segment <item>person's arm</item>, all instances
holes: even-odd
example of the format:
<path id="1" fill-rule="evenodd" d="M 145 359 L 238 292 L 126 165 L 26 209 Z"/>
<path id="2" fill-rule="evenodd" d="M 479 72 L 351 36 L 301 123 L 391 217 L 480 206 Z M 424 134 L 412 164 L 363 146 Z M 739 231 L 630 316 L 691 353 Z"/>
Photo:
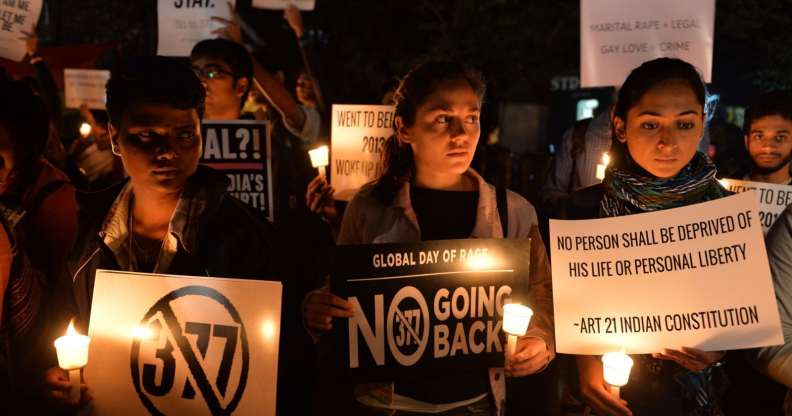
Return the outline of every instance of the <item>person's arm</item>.
<path id="1" fill-rule="evenodd" d="M 792 208 L 788 207 L 781 215 L 767 234 L 766 243 L 769 261 L 784 337 L 784 345 L 766 347 L 747 351 L 748 359 L 752 361 L 755 367 L 780 383 L 792 389 Z"/>
<path id="2" fill-rule="evenodd" d="M 321 74 L 316 72 L 322 68 L 319 62 L 318 55 L 314 42 L 307 38 L 305 28 L 300 10 L 291 3 L 284 11 L 284 17 L 294 32 L 296 37 L 306 73 L 311 80 L 317 103 L 317 110 L 324 115 L 328 109 L 326 105 L 325 96 L 320 83 Z"/>

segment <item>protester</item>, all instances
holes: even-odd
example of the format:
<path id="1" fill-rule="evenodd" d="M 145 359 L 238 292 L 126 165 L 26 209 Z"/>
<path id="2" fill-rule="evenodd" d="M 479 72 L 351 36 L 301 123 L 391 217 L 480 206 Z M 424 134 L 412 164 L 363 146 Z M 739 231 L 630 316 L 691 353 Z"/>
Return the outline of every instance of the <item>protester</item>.
<path id="1" fill-rule="evenodd" d="M 77 225 L 77 208 L 74 188 L 63 173 L 50 164 L 43 156 L 50 124 L 46 104 L 25 83 L 17 81 L 0 81 L 0 147 L 0 238 L 0 292 L 3 302 L 0 336 L 0 409 L 11 410 L 24 403 L 26 411 L 36 413 L 37 378 L 44 370 L 47 362 L 45 345 L 50 345 L 46 337 L 46 330 L 56 278 L 76 237 Z"/>
<path id="2" fill-rule="evenodd" d="M 105 191 L 87 195 L 81 201 L 79 238 L 63 281 L 72 286 L 73 298 L 65 300 L 64 318 L 76 315 L 75 325 L 83 334 L 87 332 L 96 269 L 255 279 L 277 277 L 275 270 L 274 237 L 271 227 L 258 212 L 228 194 L 228 182 L 225 176 L 198 164 L 202 146 L 200 124 L 204 106 L 204 91 L 200 81 L 188 67 L 164 57 L 145 57 L 129 60 L 114 70 L 107 85 L 107 105 L 109 116 L 109 130 L 114 153 L 121 158 L 130 179 Z M 66 406 L 77 405 L 68 399 L 68 378 L 63 370 L 53 366 L 46 374 L 51 396 Z M 67 321 L 61 320 L 64 329 Z"/>
<path id="3" fill-rule="evenodd" d="M 728 194 L 715 179 L 716 168 L 707 156 L 696 149 L 704 133 L 706 88 L 695 68 L 684 61 L 670 58 L 660 58 L 644 63 L 630 73 L 619 92 L 612 116 L 613 134 L 610 152 L 611 161 L 602 183 L 573 193 L 568 213 L 570 219 L 612 217 L 673 208 L 720 198 Z M 612 396 L 603 379 L 603 370 L 599 356 L 577 356 L 582 398 L 599 414 L 636 415 L 722 415 L 719 404 L 725 384 L 723 372 L 719 362 L 726 352 L 707 352 L 692 348 L 683 347 L 648 355 L 633 356 L 635 361 L 630 384 L 622 388 L 623 401 Z"/>
<path id="4" fill-rule="evenodd" d="M 792 97 L 789 92 L 775 92 L 762 95 L 756 102 L 747 109 L 745 117 L 744 132 L 745 146 L 753 163 L 753 169 L 744 179 L 754 181 L 788 185 L 792 184 L 792 178 L 790 174 L 790 162 L 792 158 L 792 106 Z"/>
<path id="5" fill-rule="evenodd" d="M 404 78 L 396 95 L 395 135 L 390 138 L 385 153 L 386 169 L 377 181 L 363 187 L 346 209 L 338 244 L 364 244 L 460 238 L 503 238 L 503 224 L 507 223 L 506 237 L 511 238 L 532 238 L 530 289 L 535 314 L 526 337 L 520 338 L 512 364 L 505 372 L 511 376 L 522 376 L 542 371 L 554 356 L 551 289 L 548 260 L 538 232 L 536 212 L 526 200 L 511 192 L 504 196 L 500 208 L 508 212 L 508 219 L 500 219 L 495 189 L 469 168 L 479 137 L 479 117 L 485 86 L 480 73 L 463 65 L 444 62 L 431 62 L 416 67 Z M 397 409 L 436 413 L 443 409 L 454 409 L 455 414 L 495 414 L 505 401 L 503 369 L 476 372 L 462 369 L 456 372 L 420 380 L 404 378 L 395 380 L 385 388 L 393 390 L 392 400 L 384 399 L 373 385 L 358 386 L 355 395 L 364 411 L 388 414 Z M 309 294 L 304 302 L 304 317 L 308 330 L 317 338 L 330 329 L 332 317 L 349 317 L 353 313 L 349 303 L 330 293 L 325 287 Z"/>

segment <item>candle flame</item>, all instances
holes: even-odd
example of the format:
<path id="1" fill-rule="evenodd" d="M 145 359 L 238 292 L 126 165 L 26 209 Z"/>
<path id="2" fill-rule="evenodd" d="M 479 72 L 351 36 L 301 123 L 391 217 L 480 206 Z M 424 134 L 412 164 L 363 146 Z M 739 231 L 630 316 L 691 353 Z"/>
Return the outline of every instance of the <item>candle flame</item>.
<path id="1" fill-rule="evenodd" d="M 82 137 L 86 137 L 90 135 L 92 130 L 91 126 L 88 122 L 84 122 L 80 125 L 79 130 L 79 132 Z"/>
<path id="2" fill-rule="evenodd" d="M 602 158 L 602 164 L 606 165 L 605 166 L 609 165 L 610 161 L 610 158 L 607 152 L 604 152 Z"/>
<path id="3" fill-rule="evenodd" d="M 719 179 L 718 181 L 724 188 L 728 189 L 729 185 L 729 181 L 726 179 Z"/>
<path id="4" fill-rule="evenodd" d="M 73 319 L 71 320 L 66 332 L 66 336 L 74 336 L 78 335 L 78 334 L 74 327 L 73 323 Z"/>
<path id="5" fill-rule="evenodd" d="M 477 270 L 484 270 L 493 267 L 494 261 L 491 256 L 485 253 L 476 255 L 470 256 L 467 261 L 467 265 L 470 269 Z"/>

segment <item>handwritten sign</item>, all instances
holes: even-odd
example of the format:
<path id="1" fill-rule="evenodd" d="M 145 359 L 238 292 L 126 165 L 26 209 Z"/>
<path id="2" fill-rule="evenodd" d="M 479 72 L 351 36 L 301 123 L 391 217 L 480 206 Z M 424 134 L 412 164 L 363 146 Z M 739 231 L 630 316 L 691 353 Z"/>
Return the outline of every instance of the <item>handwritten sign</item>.
<path id="1" fill-rule="evenodd" d="M 89 330 L 91 339 L 88 365 L 84 375 L 92 387 L 93 403 L 97 415 L 177 414 L 206 415 L 212 414 L 274 415 L 275 411 L 282 286 L 279 282 L 218 278 L 174 276 L 99 270 L 96 275 Z"/>
<path id="2" fill-rule="evenodd" d="M 293 4 L 300 10 L 307 11 L 314 10 L 315 6 L 315 0 L 252 0 L 252 5 L 254 8 L 267 9 L 282 10 Z"/>
<path id="3" fill-rule="evenodd" d="M 191 51 L 195 44 L 202 40 L 216 37 L 211 31 L 225 27 L 223 23 L 210 20 L 215 16 L 228 20 L 232 19 L 231 12 L 227 4 L 228 0 L 158 0 L 158 45 L 157 54 L 167 56 L 175 56 L 184 57 L 189 56 Z M 231 0 L 231 5 L 235 4 L 235 0 Z"/>
<path id="4" fill-rule="evenodd" d="M 261 210 L 269 220 L 273 221 L 272 175 L 270 138 L 265 123 L 249 120 L 229 120 L 225 121 L 206 122 L 202 123 L 203 135 L 203 154 L 200 162 L 218 170 L 224 172 L 230 181 L 228 192 L 235 197 L 257 209 Z"/>
<path id="5" fill-rule="evenodd" d="M 580 0 L 581 28 L 580 52 L 581 56 L 581 81 L 583 87 L 619 86 L 623 83 L 630 71 L 644 62 L 660 57 L 675 57 L 685 60 L 701 70 L 705 82 L 711 82 L 715 7 L 715 0 L 666 0 L 661 2 L 652 0 Z"/>
<path id="6" fill-rule="evenodd" d="M 759 207 L 759 221 L 762 226 L 765 233 L 767 232 L 779 216 L 792 202 L 792 186 L 740 180 L 732 179 L 720 179 L 721 183 L 729 190 L 737 193 L 754 190 L 758 199 Z"/>
<path id="7" fill-rule="evenodd" d="M 43 0 L 0 0 L 0 56 L 18 62 L 23 60 L 27 51 L 23 32 L 33 33 L 41 11 Z"/>
<path id="8" fill-rule="evenodd" d="M 110 77 L 110 71 L 104 70 L 74 69 L 64 69 L 64 79 L 65 101 L 67 108 L 80 108 L 81 104 L 87 104 L 90 109 L 105 109 L 106 99 L 105 86 Z"/>
<path id="9" fill-rule="evenodd" d="M 755 195 L 749 192 L 704 203 L 656 212 L 611 218 L 577 221 L 550 220 L 550 235 L 557 352 L 576 354 L 601 354 L 623 348 L 629 353 L 648 353 L 686 346 L 712 351 L 748 348 L 784 343 L 761 229 Z"/>
<path id="10" fill-rule="evenodd" d="M 362 380 L 389 380 L 399 374 L 430 374 L 434 371 L 499 367 L 503 365 L 504 336 L 502 329 L 503 304 L 509 298 L 527 305 L 527 288 L 530 258 L 530 240 L 469 239 L 460 240 L 429 241 L 415 244 L 384 244 L 335 247 L 335 262 L 332 278 L 333 292 L 348 299 L 355 309 L 355 315 L 342 325 L 341 341 L 347 347 L 345 360 L 352 376 Z"/>
<path id="11" fill-rule="evenodd" d="M 332 105 L 331 163 L 331 183 L 336 190 L 335 199 L 349 201 L 355 195 L 362 185 L 377 179 L 382 172 L 382 156 L 385 146 L 386 140 L 393 135 L 393 127 L 394 107 L 385 105 Z"/>

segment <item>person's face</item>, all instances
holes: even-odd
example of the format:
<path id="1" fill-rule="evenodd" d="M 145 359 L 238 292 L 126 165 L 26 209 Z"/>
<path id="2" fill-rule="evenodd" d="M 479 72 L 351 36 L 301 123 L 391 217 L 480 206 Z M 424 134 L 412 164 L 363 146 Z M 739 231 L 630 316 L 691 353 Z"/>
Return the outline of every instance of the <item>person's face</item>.
<path id="1" fill-rule="evenodd" d="M 471 163 L 480 134 L 480 118 L 481 100 L 465 79 L 443 82 L 417 109 L 414 124 L 407 127 L 401 117 L 396 118 L 397 135 L 402 142 L 409 143 L 412 148 L 417 170 L 437 175 L 465 173 Z"/>
<path id="2" fill-rule="evenodd" d="M 121 156 L 124 167 L 136 189 L 167 193 L 171 193 L 182 189 L 186 181 L 196 170 L 202 149 L 200 123 L 197 111 L 193 109 L 183 110 L 162 104 L 138 103 L 128 109 L 118 127 L 110 125 L 114 152 Z"/>
<path id="3" fill-rule="evenodd" d="M 770 115 L 754 120 L 751 124 L 749 132 L 745 137 L 746 147 L 758 171 L 766 173 L 771 173 L 786 167 L 792 158 L 792 141 L 789 136 L 792 131 L 792 121 L 778 115 Z"/>
<path id="4" fill-rule="evenodd" d="M 9 184 L 7 182 L 8 179 L 15 166 L 16 159 L 13 150 L 13 143 L 10 134 L 3 124 L 0 122 L 0 195 L 4 194 Z"/>
<path id="5" fill-rule="evenodd" d="M 241 97 L 243 96 L 248 84 L 248 80 L 244 78 L 237 79 L 236 82 L 230 67 L 224 61 L 208 58 L 199 58 L 191 61 L 193 68 L 200 79 L 206 91 L 205 110 L 206 108 L 206 119 L 212 119 L 214 115 L 225 114 L 232 112 L 239 111 Z"/>
<path id="6" fill-rule="evenodd" d="M 296 94 L 299 101 L 303 104 L 313 103 L 316 99 L 312 81 L 310 77 L 304 72 L 299 75 L 297 80 L 296 87 Z"/>
<path id="7" fill-rule="evenodd" d="M 658 178 L 670 178 L 678 174 L 681 170 L 694 156 L 704 131 L 704 121 L 703 106 L 698 101 L 693 91 L 685 81 L 677 80 L 669 80 L 648 90 L 636 104 L 628 110 L 626 121 L 617 116 L 612 117 L 618 141 L 626 144 L 631 157 L 639 165 L 648 172 Z"/>

